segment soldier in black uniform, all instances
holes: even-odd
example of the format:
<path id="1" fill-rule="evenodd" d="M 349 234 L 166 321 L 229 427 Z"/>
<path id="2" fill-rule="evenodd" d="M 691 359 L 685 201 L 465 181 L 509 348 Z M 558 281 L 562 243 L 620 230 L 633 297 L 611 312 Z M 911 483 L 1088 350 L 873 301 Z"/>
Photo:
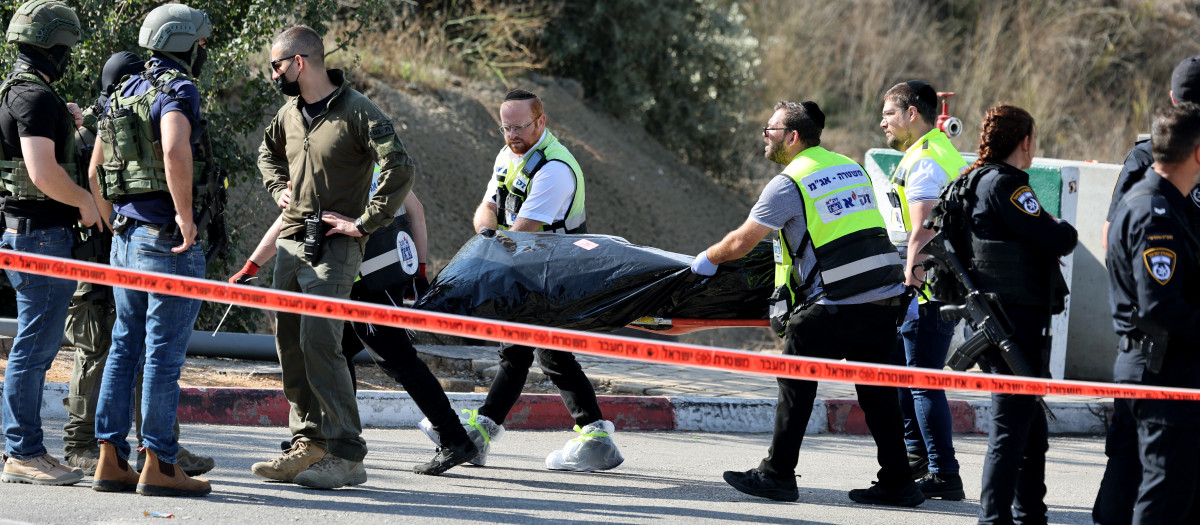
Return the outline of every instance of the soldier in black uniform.
<path id="1" fill-rule="evenodd" d="M 1196 352 L 1200 334 L 1200 247 L 1194 227 L 1198 212 L 1187 196 L 1200 180 L 1200 107 L 1190 102 L 1158 110 L 1152 130 L 1152 148 L 1154 163 L 1146 178 L 1133 186 L 1122 199 L 1111 224 L 1107 254 L 1111 301 L 1116 332 L 1121 336 L 1120 350 L 1114 368 L 1115 381 L 1192 388 L 1200 387 L 1200 356 Z M 1136 426 L 1138 450 L 1142 465 L 1142 476 L 1132 519 L 1132 523 L 1195 523 L 1200 515 L 1192 505 L 1200 477 L 1200 403 L 1162 400 L 1134 400 L 1127 404 Z"/>
<path id="2" fill-rule="evenodd" d="M 1012 106 L 996 106 L 987 112 L 982 129 L 978 160 L 970 167 L 966 182 L 975 192 L 966 204 L 965 238 L 950 239 L 962 261 L 970 261 L 969 273 L 980 289 L 997 294 L 1014 328 L 1013 339 L 1031 370 L 1045 376 L 1050 318 L 1060 280 L 1057 257 L 1071 253 L 1077 242 L 1077 230 L 1044 211 L 1029 184 L 1027 172 L 1036 151 L 1036 132 L 1033 118 L 1025 110 Z M 1044 472 L 1047 445 L 1047 420 L 1034 395 L 992 394 L 992 426 L 983 474 L 979 523 L 1012 523 L 1015 515 L 1027 523 L 1046 523 Z M 985 372 L 1012 375 L 1012 371 L 995 347 L 985 352 Z"/>
<path id="3" fill-rule="evenodd" d="M 1142 465 L 1138 455 L 1136 426 L 1131 411 L 1129 399 L 1114 399 L 1114 413 L 1109 423 L 1105 451 L 1108 461 L 1093 509 L 1093 521 L 1099 525 L 1121 525 L 1131 523 L 1134 505 L 1137 497 L 1137 488 L 1142 478 Z M 1104 228 L 1103 246 L 1107 249 L 1109 228 L 1118 211 L 1118 205 L 1133 186 L 1144 179 L 1154 161 L 1151 148 L 1151 141 L 1147 139 L 1138 142 L 1127 156 L 1114 188 Z M 1200 103 L 1200 54 L 1188 58 L 1179 63 L 1172 74 L 1169 96 L 1173 104 L 1184 102 Z M 1200 185 L 1190 191 L 1189 197 L 1196 206 L 1200 207 Z"/>

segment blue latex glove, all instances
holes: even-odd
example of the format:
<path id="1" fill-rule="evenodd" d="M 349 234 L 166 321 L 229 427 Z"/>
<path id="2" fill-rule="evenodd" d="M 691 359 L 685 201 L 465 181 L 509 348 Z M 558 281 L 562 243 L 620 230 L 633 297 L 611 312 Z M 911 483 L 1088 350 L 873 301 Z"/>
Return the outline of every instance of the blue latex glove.
<path id="1" fill-rule="evenodd" d="M 690 268 L 693 273 L 703 276 L 712 276 L 717 272 L 718 265 L 713 263 L 708 259 L 706 250 L 697 255 L 697 256 L 691 264 Z"/>

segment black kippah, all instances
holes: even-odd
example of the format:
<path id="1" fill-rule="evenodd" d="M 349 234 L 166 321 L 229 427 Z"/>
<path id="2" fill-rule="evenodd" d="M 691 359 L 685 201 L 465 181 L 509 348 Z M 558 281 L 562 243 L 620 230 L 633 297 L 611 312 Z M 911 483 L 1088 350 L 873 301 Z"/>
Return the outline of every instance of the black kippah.
<path id="1" fill-rule="evenodd" d="M 517 88 L 512 90 L 507 93 L 504 99 L 504 102 L 513 101 L 528 100 L 538 98 L 535 94 L 526 90 Z"/>
<path id="2" fill-rule="evenodd" d="M 814 101 L 805 101 L 800 103 L 805 110 L 806 113 L 820 129 L 824 129 L 825 123 L 825 115 Z"/>
<path id="3" fill-rule="evenodd" d="M 905 82 L 916 95 L 918 99 L 923 101 L 927 105 L 936 109 L 937 105 L 937 93 L 931 85 L 926 82 L 919 80 L 910 80 Z"/>

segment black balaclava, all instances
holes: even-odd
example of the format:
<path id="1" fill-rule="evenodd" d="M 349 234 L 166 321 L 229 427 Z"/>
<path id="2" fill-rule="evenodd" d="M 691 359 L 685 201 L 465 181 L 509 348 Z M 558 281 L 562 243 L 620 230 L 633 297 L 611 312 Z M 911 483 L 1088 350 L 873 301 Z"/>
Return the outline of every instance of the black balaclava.
<path id="1" fill-rule="evenodd" d="M 71 56 L 70 47 L 60 44 L 47 49 L 25 44 L 18 44 L 18 58 L 27 63 L 48 76 L 51 82 L 55 82 L 63 76 L 70 62 Z"/>
<path id="2" fill-rule="evenodd" d="M 136 75 L 144 69 L 144 62 L 137 54 L 126 51 L 113 54 L 102 67 L 101 80 L 102 91 L 104 95 L 111 95 L 112 91 L 116 88 L 119 81 L 127 75 Z"/>

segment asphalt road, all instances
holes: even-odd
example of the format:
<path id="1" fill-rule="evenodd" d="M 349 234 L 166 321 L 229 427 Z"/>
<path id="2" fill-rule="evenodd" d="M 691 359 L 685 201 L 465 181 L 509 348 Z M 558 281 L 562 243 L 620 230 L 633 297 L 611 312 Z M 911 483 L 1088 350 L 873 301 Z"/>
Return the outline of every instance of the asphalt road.
<path id="1" fill-rule="evenodd" d="M 706 523 L 717 522 L 870 524 L 975 523 L 981 461 L 987 445 L 985 436 L 955 436 L 969 500 L 961 502 L 929 501 L 915 509 L 866 506 L 849 501 L 846 491 L 869 486 L 876 470 L 873 442 L 867 437 L 820 435 L 806 437 L 799 467 L 800 503 L 781 503 L 746 496 L 727 486 L 720 477 L 723 470 L 744 470 L 755 466 L 766 452 L 770 434 L 725 434 L 670 432 L 614 434 L 627 462 L 613 472 L 588 474 L 545 471 L 544 456 L 575 435 L 567 432 L 512 431 L 494 444 L 488 467 L 458 467 L 439 477 L 416 476 L 411 467 L 433 456 L 432 444 L 416 429 L 369 429 L 364 434 L 371 450 L 367 458 L 368 483 L 351 489 L 316 491 L 290 484 L 266 482 L 249 473 L 251 463 L 278 455 L 284 428 L 185 425 L 183 443 L 193 451 L 217 458 L 217 468 L 208 475 L 215 492 L 206 498 L 154 498 L 132 494 L 113 494 L 90 491 L 90 477 L 72 487 L 41 487 L 19 484 L 0 484 L 0 523 L 172 523 L 145 516 L 145 511 L 174 515 L 174 520 L 263 524 L 288 523 L 488 522 L 501 523 Z M 1052 439 L 1047 479 L 1051 523 L 1090 523 L 1090 510 L 1103 469 L 1103 440 L 1100 436 Z M 62 421 L 46 420 L 46 442 L 60 459 Z"/>

